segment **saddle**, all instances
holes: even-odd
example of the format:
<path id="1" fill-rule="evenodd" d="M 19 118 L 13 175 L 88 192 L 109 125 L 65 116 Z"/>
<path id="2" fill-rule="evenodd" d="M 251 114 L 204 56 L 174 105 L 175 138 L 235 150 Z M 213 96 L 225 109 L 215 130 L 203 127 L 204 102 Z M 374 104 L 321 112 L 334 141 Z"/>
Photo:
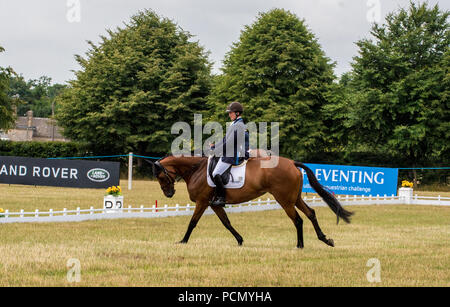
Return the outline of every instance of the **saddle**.
<path id="1" fill-rule="evenodd" d="M 221 175 L 223 184 L 225 188 L 240 188 L 244 185 L 246 165 L 247 160 L 245 160 L 240 164 L 235 166 L 231 166 Z M 208 158 L 207 177 L 208 185 L 215 188 L 215 185 L 212 179 L 212 174 L 220 158 L 221 157 L 217 157 L 213 156 Z"/>
<path id="2" fill-rule="evenodd" d="M 208 173 L 210 178 L 213 178 L 212 175 L 215 168 L 220 158 L 221 157 L 216 157 L 214 156 L 210 158 L 209 162 Z M 230 179 L 231 175 L 230 171 L 232 166 L 231 166 L 220 176 L 222 177 L 222 181 L 224 185 L 228 184 Z"/>

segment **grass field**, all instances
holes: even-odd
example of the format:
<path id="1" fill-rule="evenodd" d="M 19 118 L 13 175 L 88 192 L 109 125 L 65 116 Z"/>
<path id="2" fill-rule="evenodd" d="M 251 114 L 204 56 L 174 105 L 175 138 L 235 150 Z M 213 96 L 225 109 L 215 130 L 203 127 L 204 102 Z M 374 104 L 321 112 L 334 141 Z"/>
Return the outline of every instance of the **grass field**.
<path id="1" fill-rule="evenodd" d="M 353 206 L 348 208 L 356 213 L 351 224 L 336 224 L 335 215 L 327 208 L 316 208 L 318 221 L 326 235 L 334 239 L 336 247 L 332 248 L 317 240 L 311 223 L 304 218 L 305 249 L 295 249 L 296 239 L 295 228 L 282 210 L 229 214 L 230 221 L 245 239 L 241 248 L 215 215 L 203 216 L 187 245 L 176 244 L 184 234 L 191 216 L 150 219 L 103 220 L 74 223 L 48 223 L 6 224 L 0 225 L 0 286 L 450 286 L 450 208 L 433 206 Z M 0 192 L 4 197 L 1 207 L 14 211 L 18 209 L 81 208 L 102 206 L 103 191 L 0 185 Z M 132 192 L 124 189 L 125 203 L 151 206 L 156 198 L 161 204 L 186 204 L 188 200 L 183 182 L 178 184 L 174 201 L 165 199 L 155 182 L 135 182 Z M 365 275 L 372 268 L 365 265 L 372 257 L 380 261 L 381 283 L 369 283 Z M 69 283 L 67 261 L 72 258 L 78 259 L 80 264 L 81 282 Z"/>

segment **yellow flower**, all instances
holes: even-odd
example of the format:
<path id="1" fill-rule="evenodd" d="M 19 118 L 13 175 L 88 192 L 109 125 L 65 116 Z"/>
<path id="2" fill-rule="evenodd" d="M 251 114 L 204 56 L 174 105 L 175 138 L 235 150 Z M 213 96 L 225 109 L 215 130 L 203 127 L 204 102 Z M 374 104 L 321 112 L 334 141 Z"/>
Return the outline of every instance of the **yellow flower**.
<path id="1" fill-rule="evenodd" d="M 119 192 L 121 192 L 122 191 L 120 187 L 121 186 L 117 186 Z"/>
<path id="2" fill-rule="evenodd" d="M 4 213 L 5 212 L 3 208 L 0 208 L 0 213 Z"/>
<path id="3" fill-rule="evenodd" d="M 402 183 L 402 187 L 413 187 L 414 185 L 413 183 L 406 180 L 403 180 Z"/>

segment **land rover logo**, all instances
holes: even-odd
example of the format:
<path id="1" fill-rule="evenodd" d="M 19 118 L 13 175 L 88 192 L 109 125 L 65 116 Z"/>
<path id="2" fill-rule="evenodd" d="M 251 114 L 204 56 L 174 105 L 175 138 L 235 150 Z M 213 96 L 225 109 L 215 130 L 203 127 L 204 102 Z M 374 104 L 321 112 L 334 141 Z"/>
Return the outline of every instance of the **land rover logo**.
<path id="1" fill-rule="evenodd" d="M 98 168 L 94 168 L 96 169 L 92 169 L 87 172 L 87 176 L 91 181 L 98 182 L 102 182 L 107 181 L 110 177 L 110 175 L 108 171 L 104 169 Z"/>

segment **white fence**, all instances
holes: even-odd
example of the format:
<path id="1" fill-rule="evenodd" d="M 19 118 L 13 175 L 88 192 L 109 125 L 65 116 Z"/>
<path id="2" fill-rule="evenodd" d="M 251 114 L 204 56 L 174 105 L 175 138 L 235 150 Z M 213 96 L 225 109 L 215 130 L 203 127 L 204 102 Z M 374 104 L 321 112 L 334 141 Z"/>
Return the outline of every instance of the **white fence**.
<path id="1" fill-rule="evenodd" d="M 37 210 L 30 212 L 26 212 L 22 210 L 19 212 L 9 212 L 7 209 L 4 213 L 0 213 L 0 223 L 35 222 L 69 222 L 104 219 L 135 218 L 151 218 L 186 215 L 191 215 L 195 206 L 188 204 L 184 206 L 177 205 L 173 206 L 169 206 L 145 208 L 144 206 L 134 207 L 129 206 L 113 212 L 109 209 L 83 209 L 55 211 L 51 209 L 48 211 L 41 211 Z M 450 206 L 450 197 L 443 197 L 439 196 L 435 197 L 419 196 L 416 195 L 411 197 L 399 196 L 388 196 L 337 196 L 343 206 L 356 205 L 381 205 L 398 204 Z M 259 199 L 258 201 L 252 201 L 235 205 L 226 205 L 226 211 L 230 213 L 235 212 L 242 212 L 272 210 L 281 209 L 280 205 L 276 201 L 271 199 L 263 200 Z M 303 198 L 311 207 L 318 206 L 327 206 L 320 197 Z M 212 209 L 208 208 L 204 214 L 213 214 Z"/>

